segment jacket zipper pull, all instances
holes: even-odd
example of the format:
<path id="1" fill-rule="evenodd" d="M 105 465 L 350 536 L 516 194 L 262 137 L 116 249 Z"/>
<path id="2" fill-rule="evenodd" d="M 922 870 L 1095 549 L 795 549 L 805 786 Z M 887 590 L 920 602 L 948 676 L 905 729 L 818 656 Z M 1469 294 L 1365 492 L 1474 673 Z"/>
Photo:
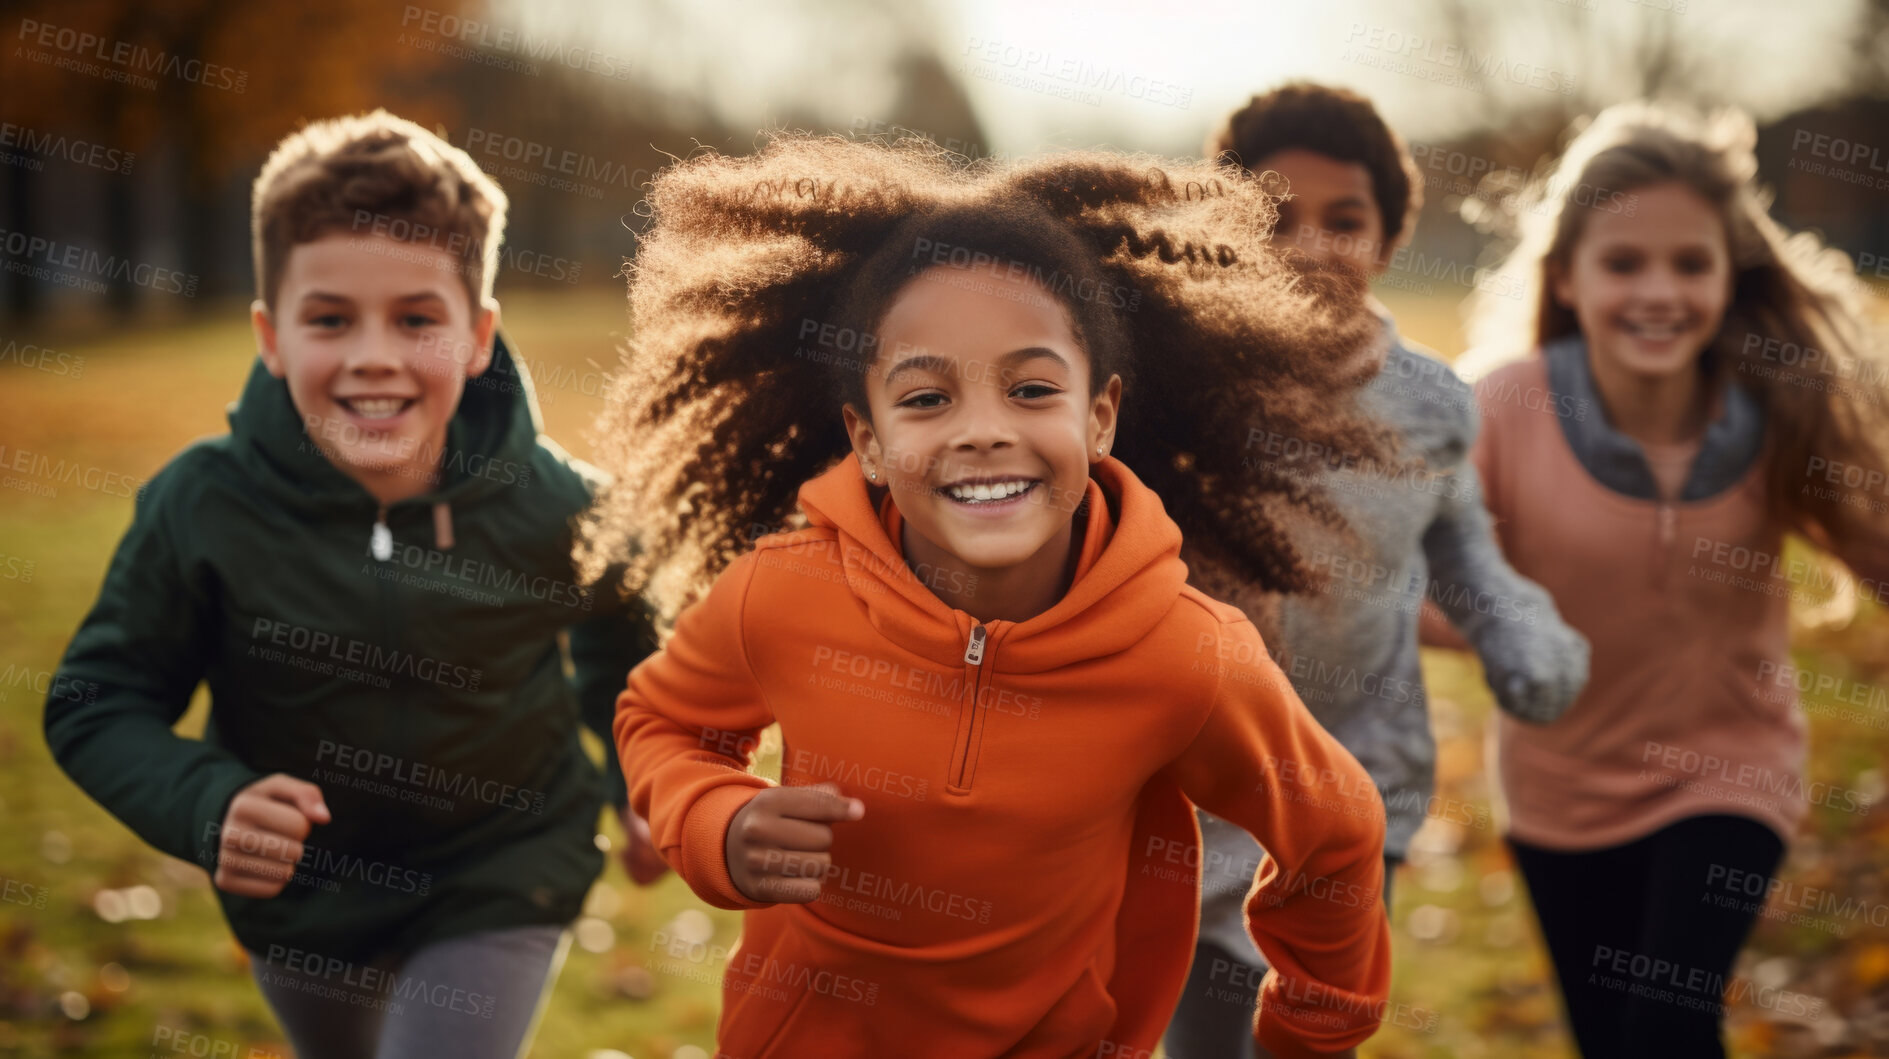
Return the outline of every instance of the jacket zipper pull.
<path id="1" fill-rule="evenodd" d="M 372 528 L 370 538 L 370 550 L 375 559 L 383 562 L 391 559 L 393 552 L 393 542 L 390 530 L 386 523 L 386 509 L 383 505 L 378 511 L 375 524 Z"/>
<path id="2" fill-rule="evenodd" d="M 971 632 L 964 658 L 965 663 L 976 666 L 980 665 L 984 654 L 986 637 L 986 630 L 984 626 L 976 625 Z"/>

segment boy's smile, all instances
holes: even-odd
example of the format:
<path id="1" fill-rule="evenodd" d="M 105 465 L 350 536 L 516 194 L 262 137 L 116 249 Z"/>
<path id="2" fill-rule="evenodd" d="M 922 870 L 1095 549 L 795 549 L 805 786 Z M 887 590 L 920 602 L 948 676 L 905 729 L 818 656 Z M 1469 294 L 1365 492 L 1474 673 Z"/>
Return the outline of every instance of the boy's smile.
<path id="1" fill-rule="evenodd" d="M 405 397 L 374 394 L 362 394 L 350 396 L 336 395 L 334 399 L 346 412 L 363 425 L 372 428 L 385 429 L 415 404 L 419 397 Z"/>
<path id="2" fill-rule="evenodd" d="M 290 396 L 313 441 L 330 461 L 386 504 L 423 493 L 432 487 L 443 453 L 447 429 L 455 413 L 467 378 L 481 374 L 489 363 L 498 311 L 494 302 L 474 312 L 459 276 L 467 261 L 444 249 L 373 236 L 336 233 L 296 246 L 289 252 L 273 311 L 259 300 L 251 310 L 265 366 L 288 384 Z"/>

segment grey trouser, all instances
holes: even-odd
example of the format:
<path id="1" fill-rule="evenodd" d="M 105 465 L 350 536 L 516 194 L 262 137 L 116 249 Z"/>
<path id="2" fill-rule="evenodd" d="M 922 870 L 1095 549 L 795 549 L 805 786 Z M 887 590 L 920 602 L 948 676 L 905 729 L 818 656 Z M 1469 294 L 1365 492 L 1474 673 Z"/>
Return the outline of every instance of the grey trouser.
<path id="1" fill-rule="evenodd" d="M 1164 1054 L 1170 1059 L 1271 1059 L 1253 1041 L 1259 984 L 1267 969 L 1263 963 L 1252 965 L 1209 940 L 1198 941 L 1194 961 L 1181 999 L 1163 1039 Z M 1383 891 L 1384 905 L 1389 908 L 1392 877 L 1400 859 L 1387 858 Z"/>
<path id="2" fill-rule="evenodd" d="M 448 1055 L 461 1059 L 515 1059 L 525 1053 L 568 949 L 569 935 L 563 927 L 548 925 L 495 930 L 450 938 L 419 949 L 403 961 L 352 964 L 297 950 L 271 950 L 272 959 L 250 952 L 252 973 L 299 1059 L 417 1059 Z"/>

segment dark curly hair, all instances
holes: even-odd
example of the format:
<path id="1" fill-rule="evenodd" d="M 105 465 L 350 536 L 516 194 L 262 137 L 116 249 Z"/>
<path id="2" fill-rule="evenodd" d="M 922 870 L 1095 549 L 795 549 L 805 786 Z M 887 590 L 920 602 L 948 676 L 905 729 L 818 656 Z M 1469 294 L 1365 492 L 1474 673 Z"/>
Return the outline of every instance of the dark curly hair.
<path id="1" fill-rule="evenodd" d="M 1374 200 L 1383 222 L 1385 246 L 1395 246 L 1408 221 L 1420 211 L 1423 200 L 1421 174 L 1401 138 L 1385 123 L 1369 99 L 1350 90 L 1296 80 L 1253 98 L 1244 106 L 1228 115 L 1206 140 L 1206 155 L 1236 167 L 1252 167 L 1279 151 L 1297 148 L 1364 166 L 1370 177 Z"/>
<path id="2" fill-rule="evenodd" d="M 1185 534 L 1193 583 L 1218 596 L 1237 586 L 1272 592 L 1312 591 L 1320 581 L 1292 539 L 1300 526 L 1343 527 L 1313 472 L 1319 453 L 1386 459 L 1395 441 L 1355 406 L 1355 394 L 1381 366 L 1382 326 L 1365 308 L 1363 282 L 1351 272 L 1284 259 L 1266 246 L 1277 202 L 1254 178 L 1213 165 L 1097 151 L 1068 152 L 1026 163 L 963 160 L 919 139 L 886 143 L 794 134 L 776 136 L 752 157 L 696 156 L 657 176 L 649 199 L 653 219 L 628 276 L 634 331 L 593 434 L 600 464 L 614 477 L 580 527 L 577 559 L 588 581 L 624 569 L 622 589 L 642 593 L 668 618 L 761 533 L 794 526 L 797 488 L 852 451 L 838 411 L 847 400 L 864 410 L 863 383 L 875 360 L 875 328 L 913 273 L 915 251 L 1020 267 L 1062 304 L 1091 364 L 1092 387 L 1121 374 L 1125 393 L 1114 452 L 1160 497 Z M 1305 460 L 1258 462 L 1246 456 L 1253 431 L 1299 439 Z"/>

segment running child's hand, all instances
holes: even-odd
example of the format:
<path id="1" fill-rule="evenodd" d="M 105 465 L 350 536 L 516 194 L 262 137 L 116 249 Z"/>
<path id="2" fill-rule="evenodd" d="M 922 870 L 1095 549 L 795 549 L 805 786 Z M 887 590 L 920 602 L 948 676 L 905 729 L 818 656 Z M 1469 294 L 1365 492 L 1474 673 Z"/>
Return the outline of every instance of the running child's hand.
<path id="1" fill-rule="evenodd" d="M 639 886 L 647 886 L 658 880 L 670 870 L 654 844 L 647 822 L 627 805 L 620 809 L 619 818 L 624 830 L 625 842 L 619 856 L 625 872 Z"/>
<path id="2" fill-rule="evenodd" d="M 1553 723 L 1571 706 L 1587 682 L 1591 647 L 1584 636 L 1556 618 L 1533 628 L 1513 621 L 1491 621 L 1478 642 L 1487 680 L 1499 707 L 1524 722 L 1543 725 Z"/>
<path id="3" fill-rule="evenodd" d="M 830 822 L 856 820 L 864 815 L 863 801 L 841 796 L 837 785 L 830 782 L 801 787 L 773 787 L 761 791 L 730 820 L 725 843 L 726 862 L 735 887 L 750 900 L 777 903 L 805 903 L 817 900 L 831 861 L 828 853 L 833 839 Z"/>
<path id="4" fill-rule="evenodd" d="M 273 898 L 286 886 L 304 852 L 303 843 L 315 824 L 330 823 L 331 817 L 318 785 L 276 772 L 239 790 L 230 803 L 220 831 L 219 850 L 213 881 L 216 888 L 242 897 Z"/>

